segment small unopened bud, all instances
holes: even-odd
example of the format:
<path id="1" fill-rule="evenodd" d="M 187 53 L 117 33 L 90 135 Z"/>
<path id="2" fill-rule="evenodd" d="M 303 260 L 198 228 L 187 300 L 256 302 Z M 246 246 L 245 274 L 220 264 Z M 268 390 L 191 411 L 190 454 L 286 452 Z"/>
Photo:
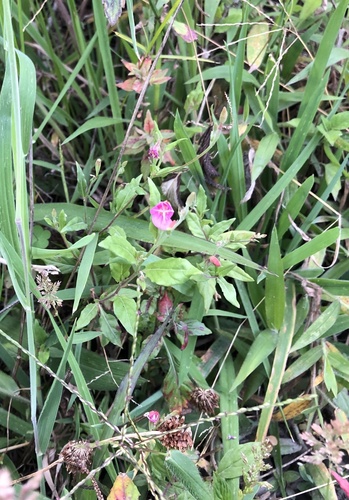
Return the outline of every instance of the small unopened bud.
<path id="1" fill-rule="evenodd" d="M 215 256 L 211 256 L 210 255 L 209 260 L 214 266 L 219 267 L 221 266 L 221 263 L 219 259 Z"/>

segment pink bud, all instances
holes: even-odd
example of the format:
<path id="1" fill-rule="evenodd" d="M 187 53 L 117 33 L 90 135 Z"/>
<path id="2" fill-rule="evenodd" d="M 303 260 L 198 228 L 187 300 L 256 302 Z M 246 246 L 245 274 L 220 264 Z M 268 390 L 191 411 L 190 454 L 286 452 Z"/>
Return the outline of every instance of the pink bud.
<path id="1" fill-rule="evenodd" d="M 158 304 L 158 317 L 159 321 L 163 322 L 166 318 L 171 310 L 173 306 L 173 303 L 166 291 L 163 296 L 159 299 Z"/>
<path id="2" fill-rule="evenodd" d="M 172 229 L 176 222 L 177 221 L 172 221 L 172 217 L 174 213 L 174 211 L 169 201 L 165 201 L 159 203 L 149 210 L 152 218 L 152 222 L 157 229 L 165 230 Z"/>
<path id="3" fill-rule="evenodd" d="M 221 263 L 219 259 L 215 256 L 211 256 L 210 255 L 209 260 L 214 266 L 219 267 L 221 266 Z"/>
<path id="4" fill-rule="evenodd" d="M 153 424 L 156 424 L 159 420 L 160 419 L 160 415 L 158 411 L 149 411 L 151 412 L 147 412 L 143 415 Z"/>

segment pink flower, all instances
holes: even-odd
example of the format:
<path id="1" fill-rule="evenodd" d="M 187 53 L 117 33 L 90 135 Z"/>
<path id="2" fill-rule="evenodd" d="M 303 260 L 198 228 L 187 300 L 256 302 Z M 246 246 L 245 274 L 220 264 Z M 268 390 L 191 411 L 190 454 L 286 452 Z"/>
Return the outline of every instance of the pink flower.
<path id="1" fill-rule="evenodd" d="M 169 201 L 165 201 L 159 203 L 149 210 L 152 218 L 152 222 L 154 226 L 161 230 L 168 230 L 173 228 L 177 221 L 173 221 L 172 218 L 174 211 Z"/>
<path id="2" fill-rule="evenodd" d="M 216 256 L 211 256 L 210 255 L 209 260 L 214 266 L 219 267 L 221 266 L 221 262 L 219 260 Z"/>
<path id="3" fill-rule="evenodd" d="M 143 415 L 153 424 L 156 424 L 159 420 L 160 419 L 160 415 L 158 411 L 149 411 L 151 412 L 147 412 Z"/>

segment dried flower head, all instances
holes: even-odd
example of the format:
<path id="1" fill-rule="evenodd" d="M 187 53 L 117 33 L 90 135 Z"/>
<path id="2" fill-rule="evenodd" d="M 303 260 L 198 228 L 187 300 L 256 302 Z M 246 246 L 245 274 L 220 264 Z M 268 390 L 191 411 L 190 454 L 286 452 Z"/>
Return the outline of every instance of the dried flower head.
<path id="1" fill-rule="evenodd" d="M 192 391 L 190 396 L 192 401 L 199 410 L 205 412 L 209 415 L 214 414 L 214 410 L 219 407 L 219 396 L 214 390 L 210 388 L 205 390 L 201 388 L 197 387 Z"/>
<path id="2" fill-rule="evenodd" d="M 93 451 L 88 442 L 83 440 L 77 441 L 73 440 L 68 442 L 61 451 L 60 456 L 64 463 L 68 472 L 72 474 L 82 473 L 89 474 L 89 468 L 91 464 L 92 452 Z"/>
<path id="3" fill-rule="evenodd" d="M 60 281 L 52 282 L 47 271 L 43 271 L 36 276 L 37 287 L 41 294 L 41 298 L 38 299 L 41 304 L 45 305 L 49 310 L 52 306 L 55 310 L 62 305 L 62 300 L 58 298 L 56 294 L 59 288 L 61 283 Z"/>
<path id="4" fill-rule="evenodd" d="M 185 422 L 185 416 L 176 415 L 170 417 L 160 424 L 158 428 L 159 431 L 165 433 L 162 437 L 159 438 L 161 442 L 166 448 L 173 449 L 177 449 L 181 451 L 184 451 L 193 446 L 192 434 L 190 428 L 182 429 L 177 432 L 168 433 L 168 432 L 183 426 Z"/>
<path id="5" fill-rule="evenodd" d="M 313 450 L 311 456 L 306 456 L 302 458 L 303 461 L 315 464 L 320 464 L 325 460 L 329 460 L 333 467 L 341 474 L 343 474 L 343 469 L 348 469 L 349 466 L 342 463 L 343 459 L 349 452 L 349 421 L 344 412 L 336 409 L 335 414 L 336 418 L 329 423 L 325 423 L 321 426 L 315 423 L 311 426 L 313 433 L 309 432 L 302 433 L 301 436 Z"/>

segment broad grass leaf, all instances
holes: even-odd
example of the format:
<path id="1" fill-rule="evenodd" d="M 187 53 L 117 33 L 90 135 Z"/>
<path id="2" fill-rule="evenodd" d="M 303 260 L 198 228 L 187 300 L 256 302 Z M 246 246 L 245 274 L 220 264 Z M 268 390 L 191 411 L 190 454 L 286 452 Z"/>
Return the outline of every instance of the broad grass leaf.
<path id="1" fill-rule="evenodd" d="M 184 283 L 191 278 L 196 275 L 202 274 L 202 272 L 191 264 L 188 260 L 181 258 L 169 258 L 165 259 L 160 259 L 145 266 L 144 271 L 148 279 L 157 284 L 163 286 L 172 286 Z"/>
<path id="2" fill-rule="evenodd" d="M 207 483 L 201 477 L 197 468 L 191 459 L 183 453 L 177 450 L 172 450 L 166 458 L 165 463 L 166 467 L 175 475 L 179 482 L 183 484 L 190 493 L 196 500 L 200 500 L 212 498 L 211 491 Z"/>
<path id="3" fill-rule="evenodd" d="M 77 129 L 74 133 L 69 136 L 63 141 L 62 145 L 66 144 L 76 138 L 90 130 L 94 130 L 99 128 L 103 128 L 120 123 L 123 121 L 121 118 L 99 117 L 94 117 L 87 121 Z"/>
<path id="4" fill-rule="evenodd" d="M 135 335 L 136 322 L 137 316 L 137 308 L 135 300 L 129 297 L 122 295 L 117 295 L 113 300 L 113 308 L 115 316 L 129 334 Z"/>
<path id="5" fill-rule="evenodd" d="M 91 270 L 98 240 L 98 235 L 99 234 L 95 233 L 93 238 L 88 244 L 85 249 L 78 271 L 76 285 L 76 289 L 72 313 L 74 313 L 77 310 L 88 279 L 90 275 Z"/>
<path id="6" fill-rule="evenodd" d="M 332 326 L 336 321 L 340 311 L 340 304 L 336 301 L 326 308 L 326 309 L 316 320 L 301 336 L 293 345 L 290 350 L 291 353 L 301 349 L 305 347 L 319 339 L 326 334 L 326 333 Z"/>
<path id="7" fill-rule="evenodd" d="M 339 237 L 343 238 L 343 233 L 337 228 L 333 228 L 318 235 L 310 241 L 302 245 L 286 255 L 282 258 L 283 269 L 287 269 L 305 260 L 318 252 L 335 244 Z"/>
<path id="8" fill-rule="evenodd" d="M 289 200 L 285 208 L 282 212 L 278 222 L 278 235 L 280 241 L 282 237 L 291 225 L 290 218 L 293 220 L 297 217 L 309 194 L 313 186 L 314 182 L 314 175 L 308 177 L 302 185 L 297 189 L 293 195 Z"/>
<path id="9" fill-rule="evenodd" d="M 27 154 L 30 146 L 33 126 L 33 118 L 36 94 L 36 74 L 35 67 L 31 59 L 17 49 L 16 54 L 18 58 L 19 66 L 19 92 L 21 111 L 21 120 L 22 142 L 23 153 Z"/>
<path id="10" fill-rule="evenodd" d="M 230 392 L 237 388 L 241 383 L 245 381 L 250 374 L 272 353 L 275 348 L 277 341 L 277 335 L 272 330 L 267 330 L 260 332 L 249 349 L 247 354 L 239 371 L 230 389 Z"/>
<path id="11" fill-rule="evenodd" d="M 255 181 L 263 171 L 265 167 L 272 158 L 273 157 L 280 139 L 278 133 L 274 133 L 263 137 L 259 144 L 253 161 L 252 172 L 252 180 Z"/>
<path id="12" fill-rule="evenodd" d="M 125 473 L 120 473 L 117 477 L 107 498 L 107 500 L 138 500 L 140 494 L 136 486 L 133 482 L 131 478 Z"/>
<path id="13" fill-rule="evenodd" d="M 283 323 L 285 307 L 285 296 L 286 296 L 282 262 L 276 228 L 274 226 L 269 249 L 268 266 L 268 270 L 269 272 L 266 277 L 265 292 L 265 305 L 267 324 L 269 328 L 279 330 Z"/>
<path id="14" fill-rule="evenodd" d="M 250 67 L 250 71 L 258 69 L 263 61 L 267 48 L 269 37 L 269 27 L 267 23 L 258 23 L 253 26 L 249 32 L 247 42 L 247 61 Z"/>
<path id="15" fill-rule="evenodd" d="M 323 350 L 321 345 L 317 345 L 303 354 L 295 361 L 289 366 L 285 372 L 282 380 L 282 384 L 287 383 L 293 380 L 301 375 L 315 365 L 322 355 Z"/>

